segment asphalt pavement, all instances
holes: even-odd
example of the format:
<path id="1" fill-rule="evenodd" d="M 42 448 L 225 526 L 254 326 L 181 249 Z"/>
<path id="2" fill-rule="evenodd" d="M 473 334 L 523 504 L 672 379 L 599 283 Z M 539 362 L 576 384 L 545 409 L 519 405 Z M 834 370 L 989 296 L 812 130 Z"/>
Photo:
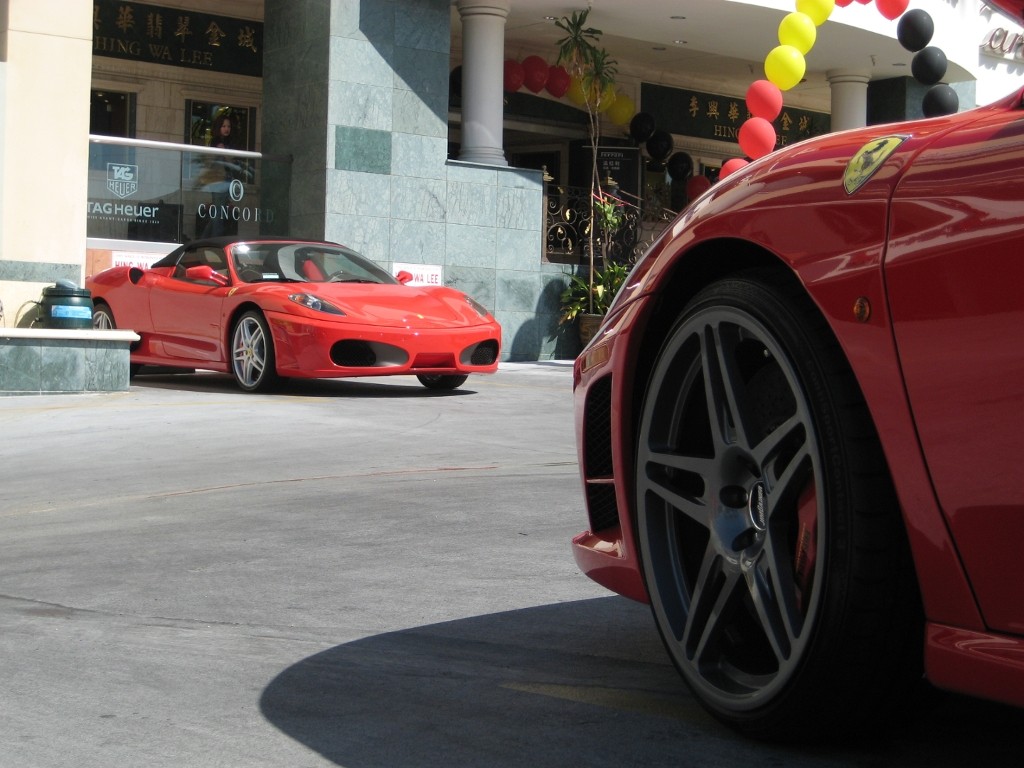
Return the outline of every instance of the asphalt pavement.
<path id="1" fill-rule="evenodd" d="M 507 364 L 449 394 L 426 390 L 413 377 L 297 382 L 275 395 L 242 394 L 227 375 L 139 376 L 124 393 L 0 398 L 0 768 L 211 766 L 343 766 L 347 768 L 445 766 L 890 766 L 1018 765 L 1020 712 L 956 697 L 937 697 L 923 715 L 856 744 L 809 747 L 770 746 L 743 740 L 704 714 L 668 663 L 647 607 L 610 594 L 580 575 L 571 556 L 569 538 L 585 526 L 573 433 L 570 363 Z"/>

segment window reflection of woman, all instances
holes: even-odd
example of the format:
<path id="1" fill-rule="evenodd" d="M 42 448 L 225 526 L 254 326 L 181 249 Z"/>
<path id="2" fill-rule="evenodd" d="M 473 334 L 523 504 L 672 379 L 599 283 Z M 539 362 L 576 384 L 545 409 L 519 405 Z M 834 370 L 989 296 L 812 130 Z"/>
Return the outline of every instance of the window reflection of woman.
<path id="1" fill-rule="evenodd" d="M 211 128 L 211 146 L 220 148 L 233 149 L 233 137 L 232 139 L 233 126 L 230 115 L 225 113 L 218 116 L 214 119 Z"/>
<path id="2" fill-rule="evenodd" d="M 237 221 L 224 214 L 230 210 L 230 185 L 235 176 L 232 170 L 235 159 L 226 157 L 211 158 L 216 180 L 211 184 L 212 200 L 212 214 L 204 226 L 202 236 L 209 237 L 232 234 L 237 234 Z M 210 146 L 217 148 L 233 149 L 233 124 L 230 114 L 225 112 L 215 116 L 211 126 Z"/>

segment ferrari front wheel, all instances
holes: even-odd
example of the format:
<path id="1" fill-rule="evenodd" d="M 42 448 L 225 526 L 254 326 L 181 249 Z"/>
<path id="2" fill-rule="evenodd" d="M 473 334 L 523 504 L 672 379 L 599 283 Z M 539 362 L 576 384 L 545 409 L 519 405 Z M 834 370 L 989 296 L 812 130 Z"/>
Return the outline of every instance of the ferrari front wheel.
<path id="1" fill-rule="evenodd" d="M 418 375 L 417 377 L 420 383 L 429 389 L 442 390 L 453 390 L 458 388 L 468 380 L 468 375 Z"/>
<path id="2" fill-rule="evenodd" d="M 753 736 L 776 739 L 810 738 L 854 728 L 882 714 L 894 703 L 893 693 L 920 678 L 921 616 L 899 511 L 869 413 L 831 332 L 800 290 L 761 272 L 711 284 L 689 303 L 664 342 L 647 385 L 638 437 L 636 478 L 638 548 L 655 619 L 671 658 L 702 704 L 718 718 Z"/>
<path id="3" fill-rule="evenodd" d="M 268 324 L 262 314 L 257 311 L 248 311 L 240 317 L 233 328 L 231 338 L 231 360 L 232 372 L 239 387 L 248 392 L 261 392 L 271 390 L 280 384 L 281 380 L 276 371 L 276 362 L 273 341 Z"/>

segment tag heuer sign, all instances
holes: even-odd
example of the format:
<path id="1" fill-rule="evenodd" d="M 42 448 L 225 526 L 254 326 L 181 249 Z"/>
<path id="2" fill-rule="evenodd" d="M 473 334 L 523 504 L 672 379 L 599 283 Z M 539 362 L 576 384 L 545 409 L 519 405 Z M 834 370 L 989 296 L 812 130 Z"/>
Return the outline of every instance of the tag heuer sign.
<path id="1" fill-rule="evenodd" d="M 118 163 L 107 163 L 107 188 L 114 194 L 121 198 L 127 197 L 135 193 L 138 187 L 138 166 Z"/>

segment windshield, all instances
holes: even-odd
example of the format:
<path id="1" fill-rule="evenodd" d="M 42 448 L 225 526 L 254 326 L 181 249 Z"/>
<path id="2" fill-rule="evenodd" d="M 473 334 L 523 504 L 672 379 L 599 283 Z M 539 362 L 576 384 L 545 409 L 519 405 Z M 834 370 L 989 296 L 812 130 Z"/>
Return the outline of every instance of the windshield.
<path id="1" fill-rule="evenodd" d="M 396 284 L 396 280 L 390 274 L 359 254 L 345 247 L 321 244 L 293 243 L 242 243 L 232 247 L 232 257 L 238 278 L 244 282 L 347 282 Z"/>

